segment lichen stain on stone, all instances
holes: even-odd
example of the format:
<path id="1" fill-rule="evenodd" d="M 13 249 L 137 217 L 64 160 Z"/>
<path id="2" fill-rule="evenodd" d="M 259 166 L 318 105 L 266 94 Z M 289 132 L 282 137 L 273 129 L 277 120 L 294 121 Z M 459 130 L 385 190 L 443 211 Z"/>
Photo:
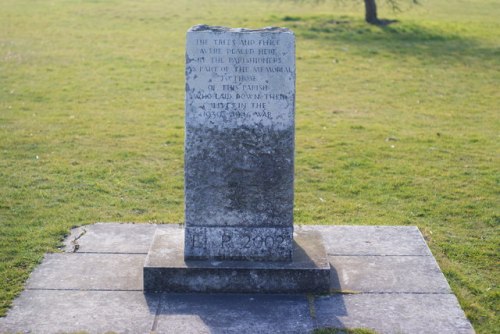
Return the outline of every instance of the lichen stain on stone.
<path id="1" fill-rule="evenodd" d="M 186 141 L 191 145 L 185 156 L 186 181 L 186 203 L 193 203 L 197 210 L 191 210 L 188 204 L 186 218 L 191 217 L 197 222 L 202 221 L 210 225 L 233 225 L 229 220 L 213 222 L 208 220 L 217 212 L 216 217 L 226 216 L 240 217 L 239 222 L 244 221 L 252 225 L 261 225 L 271 221 L 281 221 L 280 225 L 291 224 L 293 212 L 293 158 L 293 145 L 294 135 L 293 130 L 275 130 L 265 127 L 241 127 L 241 128 L 221 130 L 205 127 L 202 132 L 197 129 L 188 129 Z"/>

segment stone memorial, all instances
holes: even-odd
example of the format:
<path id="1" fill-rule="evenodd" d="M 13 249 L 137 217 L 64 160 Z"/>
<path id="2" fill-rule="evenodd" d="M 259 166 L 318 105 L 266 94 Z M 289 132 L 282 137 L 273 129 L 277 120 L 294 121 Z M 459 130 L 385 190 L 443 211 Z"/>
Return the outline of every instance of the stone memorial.
<path id="1" fill-rule="evenodd" d="M 183 291 L 271 292 L 324 292 L 329 290 L 329 266 L 320 236 L 313 233 L 294 234 L 293 223 L 295 77 L 295 37 L 289 29 L 273 27 L 255 30 L 198 25 L 188 30 L 186 51 L 185 152 L 185 225 L 183 237 L 157 231 L 144 268 L 144 290 Z"/>
<path id="2" fill-rule="evenodd" d="M 187 259 L 238 259 L 268 261 L 290 261 L 292 252 L 293 209 L 295 64 L 294 35 L 288 29 L 270 28 L 255 31 L 197 26 L 189 31 L 187 37 L 186 70 L 186 117 L 185 174 L 186 222 L 185 255 Z"/>

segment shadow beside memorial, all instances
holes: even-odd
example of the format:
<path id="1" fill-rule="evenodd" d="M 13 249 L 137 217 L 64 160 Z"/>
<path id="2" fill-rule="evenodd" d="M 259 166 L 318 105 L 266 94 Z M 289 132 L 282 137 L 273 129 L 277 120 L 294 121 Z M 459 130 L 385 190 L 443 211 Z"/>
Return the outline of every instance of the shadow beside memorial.
<path id="1" fill-rule="evenodd" d="M 436 61 L 466 63 L 479 60 L 485 62 L 500 63 L 500 48 L 486 45 L 471 37 L 465 35 L 459 30 L 451 27 L 444 30 L 438 27 L 432 27 L 410 22 L 397 22 L 391 25 L 379 26 L 370 25 L 359 19 L 346 16 L 319 15 L 317 16 L 297 16 L 271 17 L 271 23 L 286 26 L 295 32 L 298 38 L 321 42 L 320 50 L 332 46 L 338 47 L 346 52 L 368 57 L 380 54 L 391 54 L 398 57 L 409 57 L 423 62 Z"/>
<path id="2" fill-rule="evenodd" d="M 151 312 L 157 315 L 154 330 L 190 333 L 206 332 L 213 333 L 229 332 L 290 333 L 301 333 L 310 332 L 326 323 L 328 327 L 344 328 L 341 317 L 348 314 L 344 302 L 344 295 L 340 291 L 337 271 L 332 266 L 330 274 L 332 293 L 323 295 L 297 294 L 211 293 L 179 293 L 163 292 L 158 303 L 152 299 L 148 299 Z M 320 298 L 323 305 L 327 302 L 330 307 L 318 309 L 317 302 Z"/>

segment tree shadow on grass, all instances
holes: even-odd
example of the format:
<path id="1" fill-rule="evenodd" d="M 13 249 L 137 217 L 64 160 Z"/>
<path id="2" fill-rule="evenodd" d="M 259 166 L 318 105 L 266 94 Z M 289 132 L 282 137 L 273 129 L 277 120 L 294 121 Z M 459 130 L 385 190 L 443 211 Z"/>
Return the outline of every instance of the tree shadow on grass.
<path id="1" fill-rule="evenodd" d="M 272 17 L 273 21 L 280 20 L 282 25 L 288 27 L 294 31 L 299 38 L 316 40 L 327 45 L 349 47 L 351 51 L 361 55 L 371 55 L 381 52 L 390 53 L 395 56 L 408 57 L 414 57 L 423 61 L 428 61 L 430 57 L 443 61 L 456 62 L 466 62 L 470 60 L 479 60 L 499 64 L 500 48 L 485 47 L 473 39 L 461 36 L 458 31 L 454 32 L 445 31 L 438 28 L 425 27 L 414 23 L 402 22 L 393 22 L 389 24 L 376 26 L 367 24 L 362 20 L 346 16 L 325 16 L 296 16 Z"/>

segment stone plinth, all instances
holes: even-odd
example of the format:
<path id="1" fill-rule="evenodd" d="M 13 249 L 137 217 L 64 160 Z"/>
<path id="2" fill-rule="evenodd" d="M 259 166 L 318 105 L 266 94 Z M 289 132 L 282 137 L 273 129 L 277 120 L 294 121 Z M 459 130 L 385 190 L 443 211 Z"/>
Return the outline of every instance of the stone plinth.
<path id="1" fill-rule="evenodd" d="M 144 267 L 144 291 L 194 292 L 291 293 L 307 292 L 320 293 L 328 292 L 330 287 L 330 267 L 321 237 L 313 233 L 300 232 L 294 238 L 293 217 L 295 81 L 295 40 L 292 32 L 285 28 L 237 29 L 200 25 L 190 29 L 187 34 L 186 58 L 185 179 L 185 230 L 167 234 L 157 230 Z"/>
<path id="2" fill-rule="evenodd" d="M 292 32 L 282 28 L 267 28 L 255 30 L 202 26 L 192 27 L 187 33 L 186 72 L 185 205 L 186 232 L 185 237 L 185 259 L 273 261 L 291 261 L 293 246 L 294 114 L 295 88 L 295 40 Z"/>
<path id="3" fill-rule="evenodd" d="M 330 288 L 330 267 L 320 234 L 313 232 L 300 232 L 295 235 L 293 246 L 293 257 L 291 262 L 235 261 L 199 260 L 185 260 L 183 255 L 184 233 L 182 229 L 172 229 L 166 230 L 158 229 L 147 257 L 144 268 L 144 291 L 192 292 L 219 292 L 242 293 L 328 293 Z"/>

